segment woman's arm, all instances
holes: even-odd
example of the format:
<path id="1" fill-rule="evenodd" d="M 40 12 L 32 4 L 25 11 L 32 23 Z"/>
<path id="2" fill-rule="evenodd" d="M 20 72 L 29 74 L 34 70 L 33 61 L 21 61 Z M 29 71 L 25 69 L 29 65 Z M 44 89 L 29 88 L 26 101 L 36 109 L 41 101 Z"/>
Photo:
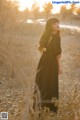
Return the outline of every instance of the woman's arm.
<path id="1" fill-rule="evenodd" d="M 60 54 L 61 55 L 57 55 L 58 67 L 58 74 L 62 74 L 61 63 L 61 61 L 60 60 L 62 55 Z"/>
<path id="2" fill-rule="evenodd" d="M 46 48 L 43 47 L 43 48 L 39 46 L 38 45 L 38 50 L 39 50 L 41 54 L 46 51 Z"/>

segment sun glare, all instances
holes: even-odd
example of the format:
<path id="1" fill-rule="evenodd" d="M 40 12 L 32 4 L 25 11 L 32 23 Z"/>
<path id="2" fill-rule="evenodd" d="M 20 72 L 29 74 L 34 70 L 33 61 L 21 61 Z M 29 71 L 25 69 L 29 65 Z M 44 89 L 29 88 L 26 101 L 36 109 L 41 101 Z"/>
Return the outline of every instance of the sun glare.
<path id="1" fill-rule="evenodd" d="M 40 7 L 40 11 L 43 11 L 43 6 L 44 4 L 49 2 L 52 3 L 52 1 L 53 0 L 15 0 L 19 2 L 19 10 L 22 11 L 26 9 L 27 7 L 30 11 L 32 7 L 32 4 L 35 3 Z M 60 7 L 61 9 L 62 4 L 53 4 L 55 5 L 51 4 L 53 5 L 53 8 L 52 13 L 59 13 L 60 11 Z M 66 8 L 67 7 L 68 10 L 70 8 L 70 4 L 67 4 Z M 79 6 L 78 4 L 77 6 Z"/>
<path id="2" fill-rule="evenodd" d="M 32 5 L 34 2 L 34 0 L 17 0 L 19 3 L 19 10 L 22 11 L 26 9 L 27 7 L 30 11 L 32 6 Z"/>
<path id="3" fill-rule="evenodd" d="M 46 3 L 51 2 L 52 4 L 52 0 L 15 0 L 19 2 L 19 10 L 22 11 L 26 9 L 27 7 L 30 11 L 32 7 L 33 2 L 34 3 L 36 3 L 40 8 L 39 12 L 40 10 L 40 12 L 43 11 L 43 5 Z M 53 8 L 52 13 L 58 13 L 60 10 L 60 4 L 58 8 L 57 5 L 54 5 L 54 10 Z"/>

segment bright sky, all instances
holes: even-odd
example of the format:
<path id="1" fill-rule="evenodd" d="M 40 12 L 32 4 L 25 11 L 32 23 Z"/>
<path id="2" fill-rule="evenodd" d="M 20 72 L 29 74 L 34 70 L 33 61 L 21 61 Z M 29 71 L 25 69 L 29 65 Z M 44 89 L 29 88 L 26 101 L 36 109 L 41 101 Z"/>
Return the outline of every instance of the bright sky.
<path id="1" fill-rule="evenodd" d="M 42 11 L 44 9 L 42 8 L 44 4 L 49 2 L 52 3 L 52 1 L 61 1 L 59 2 L 64 1 L 72 1 L 70 2 L 75 1 L 76 3 L 76 0 L 75 0 L 15 0 L 19 2 L 19 7 L 20 5 L 19 10 L 21 10 L 22 11 L 27 8 L 30 10 L 31 10 L 32 4 L 35 3 L 39 5 L 40 7 L 40 11 Z M 53 13 L 58 13 L 60 10 L 60 8 L 62 4 L 60 4 L 62 3 L 58 4 L 54 3 L 56 4 L 52 4 L 54 8 L 52 11 Z M 71 4 L 66 4 L 67 6 L 67 8 L 69 8 Z M 80 3 L 78 3 L 78 4 L 76 5 L 80 7 Z M 80 0 L 77 0 L 78 1 L 80 2 Z M 53 10 L 54 10 L 55 11 L 53 11 Z"/>

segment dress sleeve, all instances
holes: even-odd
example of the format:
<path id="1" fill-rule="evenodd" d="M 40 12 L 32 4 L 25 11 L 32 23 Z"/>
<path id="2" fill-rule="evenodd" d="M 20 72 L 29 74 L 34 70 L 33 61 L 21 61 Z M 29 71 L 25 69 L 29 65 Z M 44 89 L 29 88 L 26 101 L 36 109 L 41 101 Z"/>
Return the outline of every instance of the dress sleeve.
<path id="1" fill-rule="evenodd" d="M 58 39 L 54 40 L 54 49 L 56 56 L 61 54 L 62 50 L 61 45 L 61 38 L 59 37 Z"/>

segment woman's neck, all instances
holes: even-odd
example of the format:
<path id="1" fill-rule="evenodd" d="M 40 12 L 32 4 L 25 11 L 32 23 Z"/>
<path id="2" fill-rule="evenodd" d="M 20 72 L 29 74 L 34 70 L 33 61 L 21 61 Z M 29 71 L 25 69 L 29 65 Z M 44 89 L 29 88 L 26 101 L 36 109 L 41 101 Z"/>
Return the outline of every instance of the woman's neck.
<path id="1" fill-rule="evenodd" d="M 56 35 L 57 33 L 57 31 L 52 31 L 52 35 Z"/>

